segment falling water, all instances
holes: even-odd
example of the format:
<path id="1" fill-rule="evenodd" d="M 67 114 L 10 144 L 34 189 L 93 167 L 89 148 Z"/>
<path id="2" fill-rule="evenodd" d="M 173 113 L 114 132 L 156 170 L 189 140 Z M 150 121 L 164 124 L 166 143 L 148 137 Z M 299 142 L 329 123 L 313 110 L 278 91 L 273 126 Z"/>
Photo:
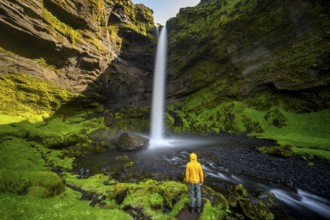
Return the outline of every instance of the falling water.
<path id="1" fill-rule="evenodd" d="M 158 41 L 155 66 L 154 73 L 153 92 L 152 101 L 151 127 L 151 145 L 160 144 L 164 142 L 164 112 L 165 90 L 165 80 L 167 56 L 167 31 L 165 26 L 161 30 L 160 35 Z"/>
<path id="2" fill-rule="evenodd" d="M 156 23 L 155 25 L 155 33 L 158 38 L 159 35 L 159 27 Z"/>

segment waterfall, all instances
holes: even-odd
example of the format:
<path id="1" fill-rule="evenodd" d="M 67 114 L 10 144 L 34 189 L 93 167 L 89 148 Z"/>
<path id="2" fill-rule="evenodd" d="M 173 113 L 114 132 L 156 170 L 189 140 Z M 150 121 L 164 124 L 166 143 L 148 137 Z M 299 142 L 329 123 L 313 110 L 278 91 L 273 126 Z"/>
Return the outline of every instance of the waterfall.
<path id="1" fill-rule="evenodd" d="M 158 40 L 155 65 L 154 74 L 153 89 L 152 102 L 151 125 L 151 145 L 159 144 L 164 141 L 164 116 L 165 106 L 164 108 L 165 96 L 166 65 L 167 59 L 167 32 L 166 27 L 162 27 Z"/>
<path id="2" fill-rule="evenodd" d="M 155 32 L 157 38 L 159 35 L 159 27 L 156 23 L 155 25 L 155 30 L 156 34 Z"/>

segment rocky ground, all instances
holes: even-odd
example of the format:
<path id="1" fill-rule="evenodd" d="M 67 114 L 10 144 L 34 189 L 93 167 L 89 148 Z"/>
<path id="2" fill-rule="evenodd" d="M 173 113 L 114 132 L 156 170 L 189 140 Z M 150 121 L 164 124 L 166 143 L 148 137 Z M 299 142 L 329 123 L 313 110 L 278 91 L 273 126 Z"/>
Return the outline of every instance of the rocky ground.
<path id="1" fill-rule="evenodd" d="M 120 168 L 116 171 L 111 171 L 111 176 L 121 182 L 138 182 L 146 179 L 183 181 L 186 163 L 189 161 L 189 152 L 196 152 L 204 168 L 206 174 L 205 185 L 221 193 L 228 199 L 235 184 L 242 183 L 255 196 L 259 195 L 260 191 L 268 190 L 274 187 L 293 191 L 300 189 L 328 199 L 330 198 L 330 187 L 328 183 L 330 182 L 330 164 L 318 160 L 307 161 L 297 157 L 289 158 L 284 158 L 266 155 L 257 152 L 256 148 L 262 146 L 274 146 L 274 141 L 257 139 L 244 136 L 237 136 L 223 135 L 218 143 L 208 146 L 184 147 L 150 150 L 135 152 L 123 152 L 126 156 L 125 165 Z M 106 170 L 112 166 L 109 161 L 116 160 L 114 158 L 110 159 L 106 156 L 108 164 L 97 167 L 91 167 L 84 163 L 79 166 L 92 171 L 86 175 L 91 175 L 98 169 L 103 172 L 110 172 Z M 179 219 L 198 219 L 198 214 L 191 215 L 187 208 L 182 210 L 177 217 Z M 234 176 L 240 178 L 237 182 L 232 182 L 212 176 L 212 172 L 215 174 L 220 173 L 226 175 L 231 178 Z M 92 164 L 101 158 L 98 154 L 93 157 L 87 157 L 79 162 L 91 160 L 88 164 Z M 253 187 L 261 184 L 270 187 L 268 188 L 258 189 Z M 300 211 L 293 213 L 293 219 L 300 219 L 299 215 Z M 312 219 L 316 216 L 311 216 L 302 215 L 306 219 Z M 127 161 L 134 161 L 134 163 L 127 163 Z M 288 217 L 284 213 L 283 216 Z"/>
<path id="2" fill-rule="evenodd" d="M 233 173 L 245 176 L 250 176 L 258 179 L 293 187 L 299 188 L 330 199 L 330 164 L 319 161 L 308 162 L 298 158 L 282 158 L 261 154 L 257 152 L 252 148 L 241 146 L 243 147 L 212 149 L 206 152 L 205 151 L 206 156 L 218 161 L 220 165 L 228 169 Z"/>
<path id="3" fill-rule="evenodd" d="M 198 155 L 201 163 L 209 163 L 211 160 L 214 166 L 229 173 L 245 177 L 251 177 L 265 183 L 270 182 L 281 185 L 286 187 L 297 188 L 316 194 L 329 199 L 330 197 L 330 164 L 319 160 L 307 161 L 297 157 L 289 158 L 283 158 L 261 154 L 254 149 L 259 146 L 269 146 L 273 142 L 266 140 L 261 140 L 244 137 L 226 137 L 232 139 L 223 146 L 214 146 L 212 147 L 193 149 Z M 175 162 L 163 159 L 173 155 L 171 157 L 186 158 L 189 151 L 183 151 L 164 153 L 159 155 L 137 160 L 135 165 L 143 173 L 148 173 L 158 178 L 164 174 L 172 179 L 180 179 L 184 171 L 184 167 L 187 161 L 178 160 Z M 205 183 L 211 183 L 212 180 L 208 181 L 208 176 Z"/>

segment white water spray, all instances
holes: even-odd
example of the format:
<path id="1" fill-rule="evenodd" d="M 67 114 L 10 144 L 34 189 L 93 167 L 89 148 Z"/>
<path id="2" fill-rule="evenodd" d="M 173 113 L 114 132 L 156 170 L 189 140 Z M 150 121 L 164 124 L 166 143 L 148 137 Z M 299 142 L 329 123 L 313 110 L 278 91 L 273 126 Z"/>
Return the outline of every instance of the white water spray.
<path id="1" fill-rule="evenodd" d="M 159 27 L 156 23 L 155 26 L 156 37 L 160 36 L 159 35 Z"/>
<path id="2" fill-rule="evenodd" d="M 151 146 L 154 145 L 164 144 L 165 140 L 164 139 L 164 118 L 165 86 L 166 73 L 167 51 L 167 31 L 165 26 L 161 30 L 157 45 L 156 60 L 154 72 L 153 92 L 152 101 L 151 127 Z"/>

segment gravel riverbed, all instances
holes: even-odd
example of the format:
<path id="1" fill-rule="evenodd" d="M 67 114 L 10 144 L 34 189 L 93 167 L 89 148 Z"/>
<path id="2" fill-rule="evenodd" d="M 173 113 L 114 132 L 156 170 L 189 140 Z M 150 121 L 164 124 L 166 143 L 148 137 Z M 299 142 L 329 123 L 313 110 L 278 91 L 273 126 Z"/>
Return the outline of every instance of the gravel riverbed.
<path id="1" fill-rule="evenodd" d="M 287 158 L 278 157 L 262 154 L 254 149 L 259 146 L 269 146 L 273 144 L 269 141 L 240 136 L 236 137 L 230 137 L 233 139 L 220 146 L 215 145 L 210 147 L 199 147 L 194 149 L 181 151 L 175 150 L 150 157 L 138 159 L 134 165 L 142 172 L 152 174 L 164 174 L 174 179 L 178 179 L 184 172 L 185 166 L 188 161 L 188 154 L 193 151 L 197 153 L 199 160 L 202 164 L 211 163 L 215 167 L 226 172 L 240 176 L 252 178 L 258 181 L 265 183 L 269 182 L 292 188 L 298 188 L 326 198 L 330 200 L 330 164 L 328 163 L 316 160 L 310 161 L 303 160 L 297 157 Z M 206 184 L 208 178 L 206 176 Z"/>

